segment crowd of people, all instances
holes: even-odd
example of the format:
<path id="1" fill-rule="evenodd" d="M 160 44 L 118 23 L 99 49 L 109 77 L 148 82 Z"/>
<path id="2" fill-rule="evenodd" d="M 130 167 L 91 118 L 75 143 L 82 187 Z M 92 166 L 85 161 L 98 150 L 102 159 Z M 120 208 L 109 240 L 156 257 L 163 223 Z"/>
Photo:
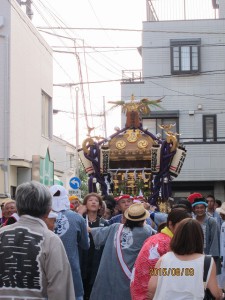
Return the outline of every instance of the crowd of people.
<path id="1" fill-rule="evenodd" d="M 217 201 L 212 194 L 205 197 L 199 193 L 191 193 L 187 199 L 180 200 L 173 204 L 168 214 L 159 212 L 157 208 L 150 205 L 146 199 L 142 196 L 133 197 L 126 194 L 115 198 L 110 195 L 103 197 L 96 193 L 88 193 L 82 201 L 75 195 L 69 196 L 65 188 L 59 185 L 54 185 L 48 188 L 37 182 L 31 181 L 17 187 L 15 200 L 8 198 L 1 201 L 0 238 L 0 299 L 9 299 L 89 300 L 143 300 L 152 299 L 157 300 L 176 299 L 184 300 L 203 299 L 206 292 L 211 295 L 212 299 L 220 300 L 224 298 L 225 280 L 225 216 L 225 202 Z"/>

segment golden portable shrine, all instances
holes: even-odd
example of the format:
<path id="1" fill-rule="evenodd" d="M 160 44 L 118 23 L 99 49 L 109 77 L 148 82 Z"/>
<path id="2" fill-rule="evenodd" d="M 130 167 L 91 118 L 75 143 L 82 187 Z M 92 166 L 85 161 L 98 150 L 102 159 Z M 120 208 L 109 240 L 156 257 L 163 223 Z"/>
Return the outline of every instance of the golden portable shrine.
<path id="1" fill-rule="evenodd" d="M 97 184 L 99 185 L 102 195 L 113 194 L 115 197 L 122 194 L 139 195 L 144 195 L 152 205 L 158 205 L 161 211 L 165 211 L 167 201 L 171 196 L 171 180 L 179 175 L 186 156 L 186 151 L 183 146 L 178 143 L 177 136 L 178 134 L 172 131 L 173 125 L 169 124 L 160 126 L 164 131 L 167 139 L 163 140 L 142 127 L 142 115 L 149 114 L 151 106 L 160 106 L 161 99 L 153 100 L 143 99 L 136 101 L 132 95 L 130 102 L 119 101 L 117 102 L 109 102 L 115 107 L 121 105 L 123 113 L 126 113 L 126 123 L 123 129 L 119 129 L 107 139 L 95 136 L 91 137 L 91 129 L 87 137 L 82 144 L 82 148 L 78 150 L 79 156 L 87 174 L 89 175 L 88 187 L 90 192 L 97 192 Z"/>

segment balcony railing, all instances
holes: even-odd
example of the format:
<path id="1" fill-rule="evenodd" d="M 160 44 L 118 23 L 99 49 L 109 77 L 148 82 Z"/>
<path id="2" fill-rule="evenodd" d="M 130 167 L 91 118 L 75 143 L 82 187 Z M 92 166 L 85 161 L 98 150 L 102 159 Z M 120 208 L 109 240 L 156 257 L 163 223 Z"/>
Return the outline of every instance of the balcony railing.
<path id="1" fill-rule="evenodd" d="M 218 18 L 218 5 L 216 5 L 217 0 L 157 0 L 147 0 L 147 21 L 179 20 L 202 19 L 214 19 Z"/>
<path id="2" fill-rule="evenodd" d="M 142 73 L 142 71 L 140 70 L 122 70 L 122 83 L 138 83 L 143 82 Z"/>

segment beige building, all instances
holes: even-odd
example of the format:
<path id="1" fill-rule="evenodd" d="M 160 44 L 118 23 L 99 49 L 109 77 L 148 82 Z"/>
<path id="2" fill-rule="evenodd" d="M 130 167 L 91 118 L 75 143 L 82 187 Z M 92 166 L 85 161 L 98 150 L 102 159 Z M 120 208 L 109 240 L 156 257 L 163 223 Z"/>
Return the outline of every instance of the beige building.
<path id="1" fill-rule="evenodd" d="M 16 0 L 1 0 L 0 3 L 0 195 L 10 194 L 14 196 L 16 187 L 22 182 L 34 179 L 49 185 L 54 184 L 54 174 L 66 185 L 70 176 L 74 173 L 74 165 L 67 166 L 67 159 L 71 160 L 74 155 L 75 148 L 64 141 L 53 137 L 52 120 L 53 68 L 52 50 L 35 28 L 26 14 L 24 13 Z"/>

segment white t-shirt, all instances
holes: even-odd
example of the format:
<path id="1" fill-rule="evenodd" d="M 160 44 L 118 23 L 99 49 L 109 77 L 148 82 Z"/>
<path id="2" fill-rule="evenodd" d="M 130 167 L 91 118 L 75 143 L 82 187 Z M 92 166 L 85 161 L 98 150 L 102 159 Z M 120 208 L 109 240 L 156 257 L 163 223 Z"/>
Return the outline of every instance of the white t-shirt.
<path id="1" fill-rule="evenodd" d="M 180 260 L 175 256 L 173 252 L 169 252 L 162 257 L 161 265 L 158 271 L 158 282 L 155 294 L 153 300 L 169 300 L 173 299 L 180 300 L 202 300 L 204 296 L 203 271 L 204 267 L 204 254 L 198 258 L 193 260 L 185 261 Z M 212 265 L 212 260 L 211 263 L 207 279 L 211 273 Z"/>

